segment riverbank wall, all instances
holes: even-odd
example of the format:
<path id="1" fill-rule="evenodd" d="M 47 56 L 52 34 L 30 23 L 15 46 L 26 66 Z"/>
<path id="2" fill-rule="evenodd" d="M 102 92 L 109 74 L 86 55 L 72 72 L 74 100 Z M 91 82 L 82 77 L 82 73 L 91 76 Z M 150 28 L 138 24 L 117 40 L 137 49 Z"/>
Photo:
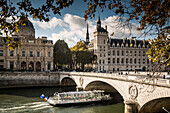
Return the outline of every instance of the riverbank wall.
<path id="1" fill-rule="evenodd" d="M 22 87 L 31 87 L 48 86 L 59 86 L 60 84 L 59 79 L 60 81 L 60 74 L 56 72 L 52 73 L 54 72 L 0 72 L 0 88 L 5 88 Z"/>

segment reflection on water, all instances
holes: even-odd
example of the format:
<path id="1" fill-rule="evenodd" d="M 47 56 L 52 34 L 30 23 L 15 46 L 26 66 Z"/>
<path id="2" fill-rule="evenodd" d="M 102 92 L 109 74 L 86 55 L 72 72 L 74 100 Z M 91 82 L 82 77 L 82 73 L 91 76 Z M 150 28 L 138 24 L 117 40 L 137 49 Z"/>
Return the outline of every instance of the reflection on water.
<path id="1" fill-rule="evenodd" d="M 0 107 L 0 113 L 123 113 L 124 106 L 123 103 L 114 104 L 108 105 L 90 105 L 84 106 L 66 107 L 54 107 L 49 105 L 48 103 L 38 97 L 43 93 L 46 95 L 51 96 L 52 96 L 54 92 L 58 91 L 59 92 L 67 91 L 71 89 L 69 88 L 28 88 L 21 88 L 19 89 L 1 89 L 0 92 L 0 100 L 1 98 Z M 75 90 L 75 88 L 72 88 L 72 90 Z"/>

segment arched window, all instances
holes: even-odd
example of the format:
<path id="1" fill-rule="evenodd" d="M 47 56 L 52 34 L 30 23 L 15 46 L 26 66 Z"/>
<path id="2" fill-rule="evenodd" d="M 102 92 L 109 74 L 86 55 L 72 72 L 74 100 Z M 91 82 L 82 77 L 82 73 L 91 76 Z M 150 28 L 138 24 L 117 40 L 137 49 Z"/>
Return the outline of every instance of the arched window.
<path id="1" fill-rule="evenodd" d="M 41 64 L 42 63 L 38 62 L 36 64 L 36 71 L 41 71 Z"/>
<path id="2" fill-rule="evenodd" d="M 30 63 L 28 66 L 29 70 L 32 71 L 34 70 L 34 64 L 35 63 L 31 62 Z"/>
<path id="3" fill-rule="evenodd" d="M 23 61 L 21 64 L 21 70 L 26 70 L 26 62 Z"/>

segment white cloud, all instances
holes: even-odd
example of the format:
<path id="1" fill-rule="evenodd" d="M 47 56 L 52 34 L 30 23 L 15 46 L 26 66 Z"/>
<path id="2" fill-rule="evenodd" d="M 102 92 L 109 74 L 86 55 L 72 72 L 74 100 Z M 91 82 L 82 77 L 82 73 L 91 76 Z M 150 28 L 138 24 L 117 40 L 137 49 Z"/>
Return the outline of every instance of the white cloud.
<path id="1" fill-rule="evenodd" d="M 122 25 L 117 19 L 117 16 L 111 16 L 102 21 L 102 25 L 107 25 L 108 27 L 107 26 L 109 34 L 112 34 L 114 31 L 114 36 L 112 37 L 119 38 L 128 38 L 132 37 L 130 35 L 130 31 L 128 27 L 126 26 L 127 27 L 122 27 L 123 23 Z M 132 24 L 131 29 L 131 34 L 134 36 L 139 36 L 143 33 L 139 31 L 138 32 L 137 27 L 138 25 L 134 23 L 130 23 Z"/>
<path id="2" fill-rule="evenodd" d="M 40 27 L 44 29 L 50 29 L 54 28 L 58 25 L 61 26 L 65 26 L 65 23 L 62 21 L 64 20 L 58 19 L 55 17 L 53 17 L 49 22 L 41 21 L 43 22 L 32 20 L 34 19 L 30 18 L 29 19 L 34 25 L 38 25 Z"/>
<path id="3" fill-rule="evenodd" d="M 67 44 L 71 47 L 75 45 L 76 45 L 77 42 L 81 40 L 85 40 L 86 36 L 87 26 L 87 22 L 83 20 L 85 19 L 83 18 L 81 18 L 81 17 L 69 14 L 66 14 L 63 19 L 65 24 L 67 24 L 67 26 L 65 26 L 66 28 L 58 33 L 52 33 L 52 36 L 51 36 L 54 42 L 55 42 L 59 39 L 61 40 L 65 40 Z M 94 29 L 94 25 L 92 25 L 92 22 L 88 22 L 89 24 L 89 28 L 90 38 L 92 38 L 93 34 L 92 36 Z"/>
<path id="4" fill-rule="evenodd" d="M 64 19 L 58 19 L 55 17 L 54 17 L 48 22 L 41 22 L 30 19 L 32 21 L 34 25 L 38 25 L 40 27 L 44 29 L 51 29 L 52 33 L 46 36 L 51 38 L 47 38 L 53 40 L 54 44 L 57 40 L 65 40 L 65 41 L 69 46 L 70 47 L 75 46 L 77 42 L 81 40 L 85 40 L 86 36 L 87 26 L 87 22 L 89 25 L 89 30 L 90 40 L 94 39 L 93 38 L 93 32 L 95 31 L 97 19 L 94 24 L 91 20 L 85 21 L 84 22 L 84 18 L 74 15 L 69 14 L 65 14 L 63 18 Z M 129 36 L 129 31 L 127 27 L 125 29 L 117 28 L 117 20 L 114 20 L 118 17 L 114 16 L 111 16 L 102 21 L 102 27 L 106 25 L 108 26 L 107 29 L 108 29 L 109 35 L 114 32 L 115 35 L 112 37 L 117 38 L 125 38 Z M 133 23 L 132 32 L 132 34 L 137 36 L 141 34 L 140 32 L 136 30 L 137 24 Z M 46 33 L 45 30 L 44 33 Z M 57 30 L 54 30 L 55 29 Z M 58 30 L 60 31 L 57 31 Z"/>

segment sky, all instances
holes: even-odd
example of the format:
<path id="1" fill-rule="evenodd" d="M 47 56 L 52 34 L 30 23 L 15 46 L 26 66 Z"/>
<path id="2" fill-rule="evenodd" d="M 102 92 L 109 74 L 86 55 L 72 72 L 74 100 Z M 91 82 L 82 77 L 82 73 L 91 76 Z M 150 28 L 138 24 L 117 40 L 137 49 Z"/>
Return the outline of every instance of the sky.
<path id="1" fill-rule="evenodd" d="M 89 25 L 89 30 L 90 40 L 94 39 L 93 38 L 93 33 L 96 28 L 96 22 L 99 15 L 100 15 L 101 22 L 101 26 L 104 27 L 107 25 L 107 29 L 109 33 L 109 36 L 109 37 L 114 38 L 129 38 L 133 36 L 140 36 L 141 34 L 142 33 L 136 30 L 136 29 L 138 25 L 135 23 L 133 23 L 132 32 L 133 35 L 129 37 L 129 32 L 128 28 L 124 29 L 117 28 L 117 23 L 112 22 L 116 19 L 117 16 L 113 15 L 112 11 L 105 9 L 104 12 L 101 12 L 100 8 L 95 14 L 95 18 L 89 19 L 86 22 L 84 19 L 85 10 L 87 10 L 87 3 L 83 2 L 83 0 L 75 0 L 73 4 L 69 8 L 63 9 L 61 11 L 61 16 L 59 15 L 55 15 L 51 13 L 50 20 L 49 22 L 41 22 L 38 20 L 31 17 L 29 17 L 29 20 L 33 23 L 35 30 L 35 36 L 36 38 L 44 36 L 46 36 L 48 40 L 53 40 L 53 44 L 54 43 L 58 40 L 63 40 L 67 43 L 69 47 L 73 47 L 77 42 L 81 40 L 85 40 L 86 36 L 87 26 L 87 22 Z M 37 7 L 43 4 L 45 0 L 32 0 L 32 2 L 33 6 Z M 114 36 L 110 36 L 113 32 L 114 32 Z"/>

